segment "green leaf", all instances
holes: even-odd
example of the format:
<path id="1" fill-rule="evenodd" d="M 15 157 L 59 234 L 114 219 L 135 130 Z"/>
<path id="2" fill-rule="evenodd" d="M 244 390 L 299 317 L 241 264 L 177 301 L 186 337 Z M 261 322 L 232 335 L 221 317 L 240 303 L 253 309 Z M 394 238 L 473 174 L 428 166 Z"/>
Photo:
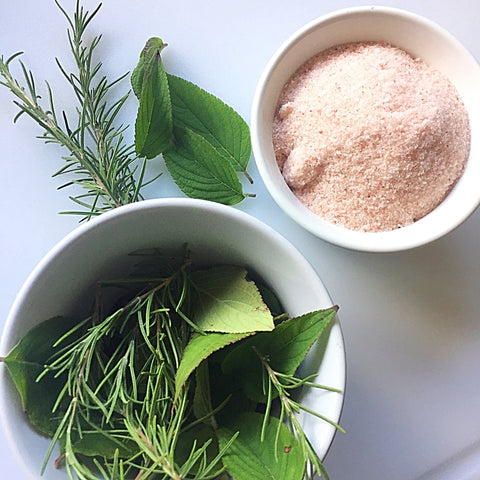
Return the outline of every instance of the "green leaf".
<path id="1" fill-rule="evenodd" d="M 41 433 L 50 437 L 53 436 L 66 409 L 66 405 L 63 405 L 53 414 L 52 409 L 65 382 L 65 375 L 56 378 L 51 374 L 46 374 L 37 382 L 37 377 L 44 371 L 44 366 L 55 352 L 54 342 L 73 327 L 71 320 L 58 316 L 43 322 L 28 332 L 9 353 L 4 360 L 22 400 L 22 404 L 32 426 Z M 133 441 L 116 439 L 109 431 L 105 425 L 100 431 L 87 431 L 83 428 L 82 437 L 74 439 L 73 448 L 76 453 L 88 456 L 101 456 L 107 458 L 113 458 L 117 448 L 121 458 L 127 458 L 137 453 L 138 448 Z M 69 339 L 75 338 L 77 334 L 72 334 Z"/>
<path id="2" fill-rule="evenodd" d="M 255 350 L 268 359 L 270 366 L 276 371 L 285 374 L 294 374 L 313 344 L 322 334 L 333 319 L 337 311 L 336 306 L 327 309 L 311 312 L 301 316 L 290 319 L 280 324 L 272 332 L 262 332 L 244 340 L 239 345 L 234 345 L 230 352 L 223 358 L 222 369 L 225 374 L 237 375 L 246 395 L 253 400 L 262 402 L 266 399 L 263 390 L 263 367 L 259 357 Z"/>
<path id="3" fill-rule="evenodd" d="M 189 475 L 181 478 L 193 478 L 193 474 L 201 470 L 203 461 L 206 460 L 206 464 L 212 464 L 212 471 L 218 471 L 222 469 L 221 459 L 217 457 L 219 452 L 218 443 L 215 433 L 211 426 L 204 423 L 200 423 L 181 432 L 175 447 L 175 460 L 178 465 L 183 465 L 191 456 L 192 449 L 195 447 L 197 451 L 201 448 L 205 446 L 205 460 L 202 455 L 189 469 Z M 204 478 L 202 475 L 200 478 Z"/>
<path id="4" fill-rule="evenodd" d="M 285 310 L 282 305 L 279 299 L 270 287 L 266 285 L 261 282 L 256 281 L 256 284 L 265 303 L 268 307 L 274 317 L 280 316 L 282 315 L 286 315 Z"/>
<path id="5" fill-rule="evenodd" d="M 142 157 L 153 158 L 173 147 L 173 130 L 172 109 L 167 76 L 162 63 L 161 52 L 165 45 L 160 38 L 150 38 L 141 53 L 139 62 L 132 75 L 132 87 L 140 101 L 135 126 L 135 146 L 137 154 Z"/>
<path id="6" fill-rule="evenodd" d="M 173 75 L 167 74 L 172 103 L 174 127 L 181 130 L 189 129 L 202 136 L 224 156 L 232 165 L 236 171 L 245 172 L 251 155 L 251 142 L 249 128 L 245 121 L 235 110 L 213 95 L 207 92 L 193 83 Z"/>
<path id="7" fill-rule="evenodd" d="M 196 418 L 201 419 L 210 415 L 213 411 L 210 384 L 208 360 L 204 360 L 198 366 L 195 371 L 195 389 L 193 403 L 193 411 Z"/>
<path id="8" fill-rule="evenodd" d="M 200 334 L 194 334 L 186 347 L 176 374 L 176 390 L 175 399 L 177 399 L 181 389 L 190 375 L 201 362 L 207 358 L 214 352 L 251 334 L 249 333 L 209 333 L 204 335 Z"/>
<path id="9" fill-rule="evenodd" d="M 304 473 L 306 462 L 303 452 L 297 440 L 289 430 L 275 418 L 271 416 L 262 442 L 261 437 L 263 415 L 255 413 L 245 413 L 219 429 L 218 433 L 220 448 L 238 431 L 239 435 L 223 457 L 223 462 L 231 476 L 237 480 L 302 480 Z M 279 433 L 277 440 L 277 429 Z"/>
<path id="10" fill-rule="evenodd" d="M 47 374 L 37 383 L 36 378 L 44 371 L 44 366 L 55 350 L 53 346 L 55 339 L 72 328 L 72 322 L 63 317 L 55 317 L 47 321 L 41 323 L 28 332 L 11 350 L 3 360 L 6 365 L 21 398 L 23 408 L 27 415 L 32 426 L 41 433 L 50 436 L 54 434 L 62 416 L 61 410 L 53 415 L 52 410 L 65 380 L 64 376 L 55 378 L 53 374 Z"/>
<path id="11" fill-rule="evenodd" d="M 241 184 L 233 167 L 205 138 L 187 128 L 181 135 L 176 136 L 177 150 L 164 153 L 164 158 L 168 169 L 179 188 L 189 197 L 213 201 L 229 205 L 235 205 L 245 198 Z"/>
<path id="12" fill-rule="evenodd" d="M 120 458 L 130 458 L 139 452 L 138 445 L 131 439 L 126 439 L 122 441 L 111 436 L 104 426 L 104 432 L 82 432 L 82 437 L 75 441 L 72 446 L 73 450 L 78 454 L 92 457 L 97 456 L 110 459 L 114 458 L 117 450 Z"/>
<path id="13" fill-rule="evenodd" d="M 143 49 L 140 55 L 140 59 L 138 63 L 134 69 L 131 76 L 131 83 L 133 91 L 139 101 L 143 87 L 144 75 L 144 65 L 143 56 L 144 54 Z"/>
<path id="14" fill-rule="evenodd" d="M 208 332 L 242 333 L 273 330 L 274 326 L 272 315 L 263 300 L 255 283 L 246 278 L 248 272 L 245 268 L 232 265 L 224 265 L 194 272 L 193 271 L 191 279 L 195 291 L 197 304 L 192 318 L 201 331 Z"/>

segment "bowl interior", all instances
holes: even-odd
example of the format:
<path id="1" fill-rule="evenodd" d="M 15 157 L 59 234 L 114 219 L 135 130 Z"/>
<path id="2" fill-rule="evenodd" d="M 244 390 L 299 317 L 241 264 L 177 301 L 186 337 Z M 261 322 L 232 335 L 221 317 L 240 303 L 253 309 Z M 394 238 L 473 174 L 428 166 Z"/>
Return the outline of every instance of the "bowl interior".
<path id="1" fill-rule="evenodd" d="M 141 202 L 107 213 L 72 232 L 46 256 L 28 278 L 13 306 L 7 321 L 0 347 L 1 354 L 5 355 L 16 342 L 34 325 L 55 315 L 71 313 L 83 309 L 82 304 L 87 304 L 96 280 L 124 272 L 127 255 L 135 250 L 156 247 L 160 249 L 181 251 L 186 242 L 197 265 L 226 263 L 244 265 L 263 279 L 277 294 L 290 314 L 297 315 L 316 309 L 331 306 L 332 302 L 321 280 L 303 256 L 286 240 L 270 228 L 241 211 L 208 202 L 183 199 L 168 199 Z M 40 469 L 49 441 L 40 437 L 32 431 L 22 413 L 18 395 L 5 368 L 0 368 L 0 416 L 12 447 L 29 478 L 38 478 Z M 320 352 L 313 352 L 309 361 L 318 363 L 319 381 L 343 390 L 345 386 L 345 362 L 343 342 L 340 326 L 336 320 L 331 330 L 328 342 Z M 325 415 L 335 421 L 339 419 L 343 402 L 343 394 L 330 394 L 307 400 Z M 310 422 L 315 446 L 322 458 L 326 453 L 336 431 L 325 422 Z M 50 468 L 43 477 L 47 479 L 66 479 L 66 473 Z"/>
<path id="2" fill-rule="evenodd" d="M 480 97 L 477 92 L 480 81 L 480 69 L 476 61 L 456 39 L 435 24 L 421 17 L 401 10 L 383 7 L 358 7 L 339 11 L 313 21 L 295 33 L 279 48 L 266 67 L 259 81 L 252 106 L 252 141 L 255 159 L 262 177 L 272 196 L 284 211 L 305 228 L 323 239 L 348 248 L 369 251 L 392 251 L 415 247 L 433 240 L 447 233 L 466 219 L 480 203 L 480 189 L 476 186 L 480 173 Z M 276 164 L 272 143 L 272 124 L 276 106 L 282 88 L 297 68 L 317 53 L 336 45 L 359 41 L 385 41 L 405 50 L 415 57 L 419 57 L 444 74 L 456 87 L 467 109 L 470 119 L 472 139 L 470 156 L 464 174 L 444 202 L 428 215 L 413 224 L 393 231 L 370 233 L 351 231 L 322 220 L 298 201 L 285 182 Z"/>

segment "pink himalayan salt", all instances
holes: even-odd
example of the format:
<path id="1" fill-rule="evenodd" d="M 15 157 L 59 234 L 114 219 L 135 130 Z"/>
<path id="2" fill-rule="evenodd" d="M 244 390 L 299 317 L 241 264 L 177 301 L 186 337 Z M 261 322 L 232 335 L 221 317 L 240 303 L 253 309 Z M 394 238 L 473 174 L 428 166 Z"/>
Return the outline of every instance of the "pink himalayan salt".
<path id="1" fill-rule="evenodd" d="M 372 231 L 386 231 L 410 224 L 423 217 L 442 202 L 462 174 L 470 150 L 470 129 L 468 115 L 453 85 L 438 72 L 398 48 L 382 43 L 354 43 L 334 47 L 312 58 L 293 75 L 281 93 L 273 124 L 273 144 L 278 164 L 288 185 L 301 202 L 322 218 L 351 230 Z"/>

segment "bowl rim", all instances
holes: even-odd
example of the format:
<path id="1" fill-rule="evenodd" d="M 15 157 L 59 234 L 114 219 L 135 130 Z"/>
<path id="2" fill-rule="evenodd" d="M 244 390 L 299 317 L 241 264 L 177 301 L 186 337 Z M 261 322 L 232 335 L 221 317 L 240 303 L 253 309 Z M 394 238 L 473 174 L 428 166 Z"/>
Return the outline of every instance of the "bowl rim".
<path id="1" fill-rule="evenodd" d="M 123 206 L 105 213 L 75 228 L 50 249 L 38 263 L 28 276 L 17 295 L 8 315 L 0 340 L 0 352 L 5 355 L 18 340 L 21 335 L 15 333 L 15 324 L 17 319 L 28 300 L 28 295 L 35 283 L 41 280 L 43 272 L 53 263 L 58 262 L 58 256 L 70 248 L 80 239 L 99 226 L 113 222 L 121 216 L 126 217 L 130 216 L 136 212 L 157 211 L 162 208 L 197 209 L 231 219 L 257 232 L 262 232 L 268 240 L 276 243 L 280 251 L 285 251 L 288 258 L 293 260 L 299 264 L 301 270 L 305 272 L 306 281 L 314 279 L 318 285 L 319 296 L 322 300 L 331 302 L 330 296 L 321 278 L 303 254 L 288 240 L 270 226 L 253 216 L 239 209 L 209 201 L 194 199 L 174 197 L 146 200 Z M 7 409 L 1 407 L 9 400 L 11 393 L 11 380 L 5 376 L 9 376 L 4 366 L 0 370 L 0 425 L 19 466 L 29 478 L 38 478 L 33 473 L 25 460 L 25 456 L 12 429 L 13 424 L 7 413 Z M 343 391 L 333 400 L 335 411 L 335 421 L 340 420 L 343 410 L 345 400 L 346 378 L 346 358 L 345 343 L 341 324 L 337 314 L 334 325 L 336 332 L 334 337 L 335 341 L 335 358 L 340 367 L 338 371 L 338 384 Z M 336 429 L 332 429 L 327 443 L 322 454 L 324 459 L 329 450 L 336 434 Z"/>
<path id="2" fill-rule="evenodd" d="M 264 114 L 264 96 L 277 67 L 292 48 L 317 29 L 340 20 L 352 20 L 361 16 L 387 16 L 391 18 L 412 23 L 417 27 L 424 29 L 448 42 L 456 51 L 461 53 L 463 61 L 467 62 L 480 78 L 480 67 L 477 61 L 457 39 L 445 29 L 433 21 L 418 14 L 396 7 L 370 5 L 349 7 L 336 10 L 313 19 L 295 31 L 282 42 L 266 64 L 258 80 L 251 106 L 251 130 L 252 148 L 256 166 L 269 193 L 281 209 L 292 219 L 308 231 L 318 237 L 334 245 L 353 250 L 376 253 L 401 251 L 419 247 L 436 240 L 454 230 L 472 215 L 480 204 L 480 190 L 471 191 L 468 204 L 462 205 L 461 211 L 456 210 L 451 222 L 435 223 L 436 229 L 419 229 L 418 224 L 423 225 L 439 208 L 451 213 L 454 209 L 443 206 L 459 184 L 454 187 L 445 200 L 431 212 L 415 223 L 395 230 L 378 232 L 368 232 L 349 230 L 322 219 L 313 213 L 296 198 L 284 181 L 280 183 L 278 167 L 271 165 L 262 140 L 262 121 Z M 472 164 L 472 149 L 466 164 Z M 420 230 L 421 235 L 415 234 Z"/>

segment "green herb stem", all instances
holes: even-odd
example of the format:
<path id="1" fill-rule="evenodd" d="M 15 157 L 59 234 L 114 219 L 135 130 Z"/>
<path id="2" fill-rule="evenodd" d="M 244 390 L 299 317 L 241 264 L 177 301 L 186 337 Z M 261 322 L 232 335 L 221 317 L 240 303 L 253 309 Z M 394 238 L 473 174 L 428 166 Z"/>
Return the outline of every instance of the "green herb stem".
<path id="1" fill-rule="evenodd" d="M 115 86 L 125 78 L 126 74 L 109 83 L 105 76 L 100 76 L 101 64 L 94 61 L 95 51 L 101 37 L 96 37 L 88 44 L 83 43 L 86 28 L 97 13 L 101 4 L 91 13 L 83 9 L 77 0 L 76 9 L 72 20 L 56 0 L 57 5 L 69 22 L 68 38 L 77 71 L 70 73 L 65 70 L 57 58 L 57 64 L 65 78 L 72 88 L 78 103 L 75 126 L 69 123 L 66 112 L 62 111 L 62 117 L 65 127 L 61 126 L 56 112 L 51 86 L 46 82 L 49 104 L 47 109 L 40 104 L 41 96 L 38 92 L 32 72 L 27 69 L 23 62 L 19 61 L 25 83 L 25 88 L 13 77 L 10 68 L 11 62 L 21 54 L 15 54 L 5 60 L 0 56 L 0 74 L 3 78 L 1 84 L 9 89 L 16 99 L 14 102 L 20 110 L 16 116 L 15 121 L 23 114 L 27 114 L 44 130 L 43 134 L 39 137 L 47 143 L 55 143 L 67 149 L 70 154 L 64 158 L 66 164 L 53 175 L 55 176 L 70 174 L 74 178 L 58 188 L 77 185 L 87 191 L 70 198 L 82 209 L 78 211 L 64 212 L 83 216 L 86 220 L 105 211 L 141 199 L 140 188 L 151 182 L 145 181 L 145 161 L 140 161 L 140 170 L 133 144 L 129 145 L 124 143 L 124 132 L 127 127 L 114 125 L 120 112 L 128 97 L 128 93 L 122 96 L 111 105 L 107 105 L 107 98 Z"/>
<path id="2" fill-rule="evenodd" d="M 304 379 L 297 378 L 293 375 L 288 375 L 278 372 L 273 369 L 265 356 L 253 345 L 253 349 L 260 360 L 268 376 L 267 385 L 267 400 L 266 411 L 262 428 L 262 437 L 265 430 L 269 418 L 273 396 L 273 390 L 277 393 L 280 401 L 280 418 L 279 427 L 277 431 L 277 442 L 279 437 L 281 424 L 286 420 L 291 430 L 296 436 L 305 455 L 318 472 L 322 474 L 328 480 L 328 475 L 321 461 L 304 432 L 302 427 L 296 415 L 302 410 L 332 425 L 340 431 L 345 432 L 343 428 L 323 415 L 313 410 L 306 407 L 292 399 L 289 390 L 303 386 L 306 383 Z M 307 464 L 305 474 L 309 479 L 313 480 L 314 473 L 309 474 Z M 326 390 L 338 392 L 340 390 L 329 387 L 325 387 Z M 316 385 L 317 388 L 325 388 L 320 385 Z"/>

